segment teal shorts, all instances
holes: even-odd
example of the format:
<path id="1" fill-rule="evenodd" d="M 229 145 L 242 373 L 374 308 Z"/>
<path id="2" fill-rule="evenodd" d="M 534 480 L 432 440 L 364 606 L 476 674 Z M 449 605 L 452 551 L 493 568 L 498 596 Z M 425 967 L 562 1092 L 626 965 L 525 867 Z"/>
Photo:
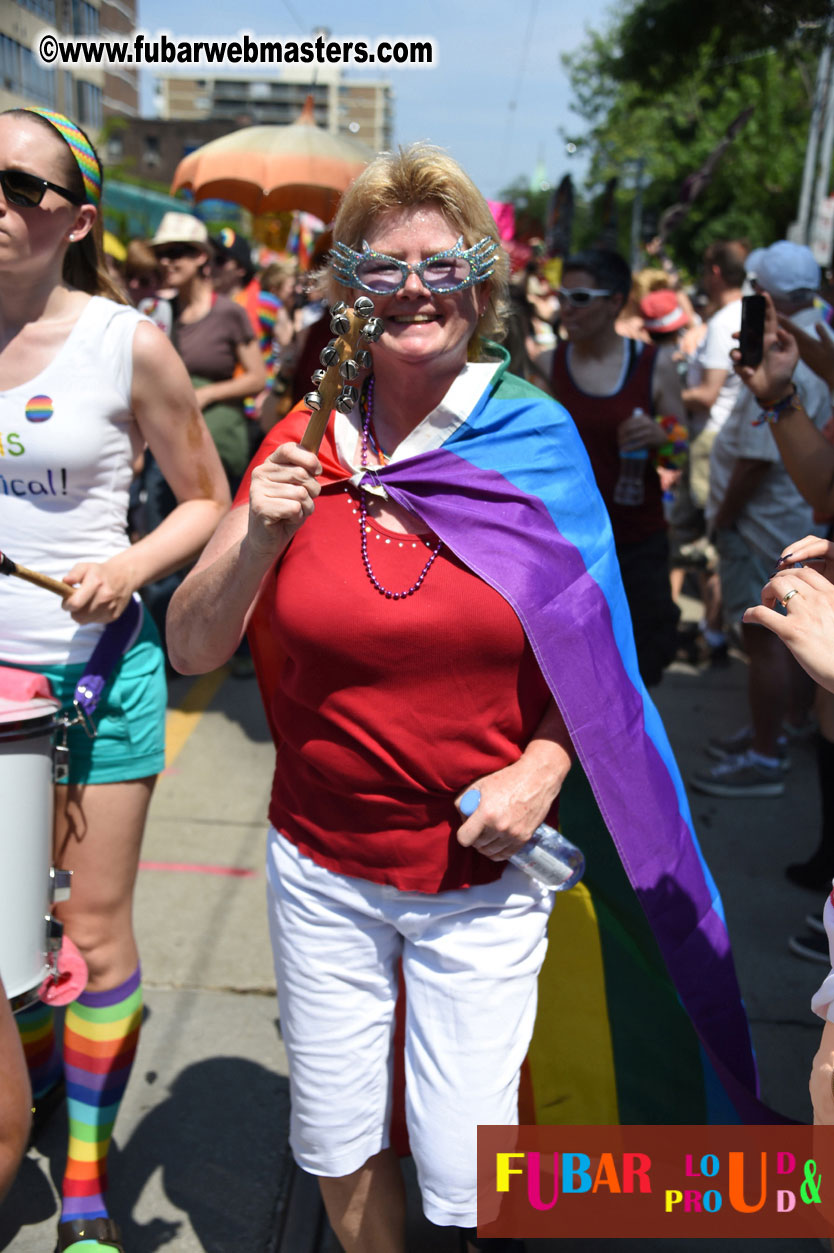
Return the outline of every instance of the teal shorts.
<path id="1" fill-rule="evenodd" d="M 69 766 L 69 783 L 96 784 L 128 781 L 158 774 L 165 766 L 165 726 L 167 691 L 163 653 L 156 628 L 147 610 L 136 642 L 120 660 L 106 686 L 93 716 L 97 734 L 90 738 L 81 725 L 68 730 Z M 77 681 L 85 671 L 85 665 L 19 667 L 47 676 L 62 709 L 70 709 Z"/>

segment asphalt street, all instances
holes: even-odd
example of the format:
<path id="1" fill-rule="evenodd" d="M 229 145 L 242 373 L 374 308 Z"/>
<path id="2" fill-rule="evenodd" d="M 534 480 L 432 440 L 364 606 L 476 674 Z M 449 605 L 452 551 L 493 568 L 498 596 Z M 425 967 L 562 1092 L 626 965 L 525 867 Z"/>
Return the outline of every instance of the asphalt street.
<path id="1" fill-rule="evenodd" d="M 321 1216 L 315 1183 L 294 1171 L 287 1146 L 288 1089 L 264 909 L 263 849 L 272 752 L 254 680 L 234 679 L 225 670 L 198 680 L 175 678 L 170 685 L 169 764 L 153 800 L 136 900 L 136 919 L 144 974 L 146 1016 L 133 1076 L 118 1120 L 111 1160 L 111 1212 L 122 1227 L 127 1253 L 335 1253 L 337 1247 Z M 806 912 L 822 913 L 822 897 L 787 883 L 783 866 L 812 852 L 819 829 L 819 804 L 812 744 L 794 745 L 786 795 L 778 800 L 717 800 L 690 793 L 696 828 L 723 897 L 758 1058 L 764 1100 L 799 1121 L 811 1120 L 806 1078 L 821 1028 L 808 1006 L 825 967 L 794 957 L 787 949 L 788 934 L 802 929 Z M 727 668 L 709 669 L 676 662 L 655 696 L 685 777 L 703 764 L 706 737 L 731 731 L 745 720 L 746 663 L 736 654 Z M 0 1213 L 0 1248 L 15 1253 L 52 1253 L 66 1128 L 59 1111 L 31 1150 Z M 455 1239 L 423 1221 L 411 1186 L 410 1250 L 456 1253 Z M 632 1240 L 616 1246 L 658 1250 L 699 1248 L 702 1242 Z M 772 1240 L 755 1242 L 790 1252 L 820 1248 L 818 1241 Z M 562 1241 L 558 1247 L 596 1253 L 611 1241 Z M 721 1251 L 750 1249 L 749 1241 L 715 1241 Z"/>

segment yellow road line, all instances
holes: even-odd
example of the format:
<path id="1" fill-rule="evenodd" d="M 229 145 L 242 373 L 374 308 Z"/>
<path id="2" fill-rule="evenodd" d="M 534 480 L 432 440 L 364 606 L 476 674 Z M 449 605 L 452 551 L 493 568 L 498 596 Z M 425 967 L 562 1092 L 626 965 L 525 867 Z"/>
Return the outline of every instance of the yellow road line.
<path id="1" fill-rule="evenodd" d="M 188 689 L 180 705 L 168 711 L 166 721 L 166 770 L 170 767 L 178 756 L 203 714 L 229 673 L 228 667 L 224 666 L 217 670 L 199 677 Z"/>

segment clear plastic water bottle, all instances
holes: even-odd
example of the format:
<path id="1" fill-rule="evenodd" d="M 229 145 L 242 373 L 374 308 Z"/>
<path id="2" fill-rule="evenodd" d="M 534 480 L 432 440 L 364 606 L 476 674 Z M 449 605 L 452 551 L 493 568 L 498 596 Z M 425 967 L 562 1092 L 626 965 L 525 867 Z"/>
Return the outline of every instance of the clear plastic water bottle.
<path id="1" fill-rule="evenodd" d="M 543 885 L 555 891 L 563 891 L 573 887 L 581 880 L 585 866 L 585 859 L 580 849 L 549 824 L 541 822 L 524 846 L 509 858 L 510 862 Z M 457 806 L 464 817 L 468 817 L 475 812 L 480 801 L 480 790 L 471 787 L 460 799 Z"/>
<path id="2" fill-rule="evenodd" d="M 649 456 L 649 448 L 627 449 L 620 448 L 619 476 L 613 494 L 613 501 L 618 505 L 638 506 L 644 502 L 645 494 L 645 478 Z M 631 416 L 642 416 L 645 412 L 640 408 L 636 408 Z"/>

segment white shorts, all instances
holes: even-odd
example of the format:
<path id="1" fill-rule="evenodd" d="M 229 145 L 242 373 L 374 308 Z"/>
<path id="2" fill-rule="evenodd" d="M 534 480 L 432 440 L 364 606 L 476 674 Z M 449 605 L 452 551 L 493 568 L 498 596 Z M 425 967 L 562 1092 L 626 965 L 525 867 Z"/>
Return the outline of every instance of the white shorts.
<path id="1" fill-rule="evenodd" d="M 290 1143 L 297 1164 L 311 1173 L 332 1178 L 350 1174 L 388 1145 L 392 1084 L 392 1040 L 400 958 L 407 989 L 405 1061 L 407 1125 L 427 1219 L 438 1225 L 472 1227 L 476 1224 L 476 1137 L 478 1124 L 516 1124 L 519 1073 L 534 1027 L 538 976 L 546 950 L 546 926 L 554 896 L 511 865 L 497 882 L 435 895 L 404 891 L 333 873 L 314 863 L 271 827 L 267 851 L 268 904 L 283 1038 L 289 1056 L 291 1103 Z"/>

